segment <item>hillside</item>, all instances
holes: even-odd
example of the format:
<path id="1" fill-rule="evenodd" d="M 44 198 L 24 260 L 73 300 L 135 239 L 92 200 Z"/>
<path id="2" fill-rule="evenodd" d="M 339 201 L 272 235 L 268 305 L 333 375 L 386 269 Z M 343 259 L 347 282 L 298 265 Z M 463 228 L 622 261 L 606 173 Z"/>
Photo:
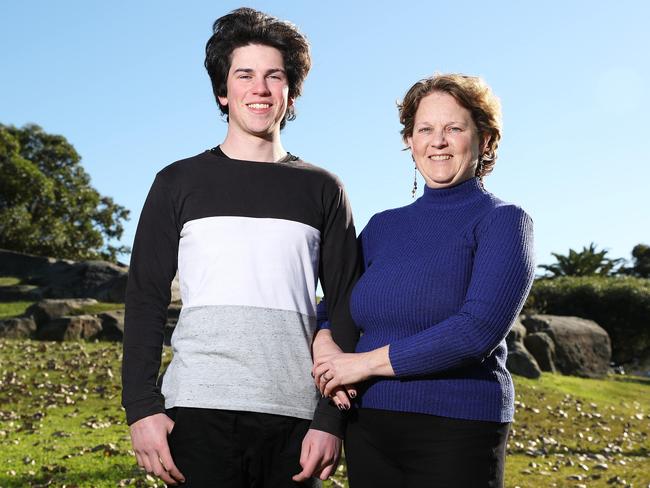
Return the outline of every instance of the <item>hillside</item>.
<path id="1" fill-rule="evenodd" d="M 49 342 L 0 340 L 0 487 L 74 487 L 159 486 L 163 484 L 145 476 L 137 467 L 130 451 L 128 431 L 120 405 L 120 343 Z M 646 487 L 650 485 L 650 379 L 618 376 L 602 380 L 590 380 L 544 374 L 540 380 L 515 379 L 517 394 L 517 412 L 509 447 L 506 487 L 611 487 L 621 486 Z M 328 486 L 346 486 L 343 467 L 339 469 L 336 480 Z M 170 349 L 165 347 L 165 359 L 169 360 Z"/>

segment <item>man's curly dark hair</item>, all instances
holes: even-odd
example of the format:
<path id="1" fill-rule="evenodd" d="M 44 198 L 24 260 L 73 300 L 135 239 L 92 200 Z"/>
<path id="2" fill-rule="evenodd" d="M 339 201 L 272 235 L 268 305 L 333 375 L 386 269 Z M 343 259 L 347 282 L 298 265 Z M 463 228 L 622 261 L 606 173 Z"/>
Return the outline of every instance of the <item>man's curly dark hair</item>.
<path id="1" fill-rule="evenodd" d="M 227 96 L 227 79 L 232 59 L 232 53 L 236 48 L 254 44 L 269 46 L 278 49 L 282 55 L 289 86 L 289 97 L 296 99 L 301 95 L 303 83 L 311 67 L 311 58 L 309 45 L 307 40 L 292 23 L 280 20 L 262 12 L 249 8 L 239 8 L 217 19 L 213 25 L 213 34 L 206 44 L 205 66 L 210 77 L 215 97 L 222 113 L 228 116 L 228 107 L 221 104 L 217 98 Z M 282 129 L 287 121 L 296 118 L 293 106 L 287 108 L 285 116 L 281 123 Z"/>

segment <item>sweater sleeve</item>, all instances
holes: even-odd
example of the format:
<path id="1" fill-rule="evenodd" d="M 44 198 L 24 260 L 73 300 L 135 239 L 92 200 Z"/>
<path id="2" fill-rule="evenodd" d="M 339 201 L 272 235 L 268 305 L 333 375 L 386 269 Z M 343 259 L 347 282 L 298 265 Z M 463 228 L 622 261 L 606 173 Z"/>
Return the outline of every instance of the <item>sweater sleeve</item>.
<path id="1" fill-rule="evenodd" d="M 496 209 L 478 225 L 475 231 L 476 247 L 470 283 L 461 309 L 457 313 L 438 323 L 432 325 L 418 333 L 390 344 L 389 351 L 390 362 L 397 376 L 402 377 L 435 373 L 485 359 L 506 336 L 512 324 L 521 310 L 532 284 L 534 272 L 532 221 L 526 213 L 516 206 L 508 205 Z"/>
<path id="2" fill-rule="evenodd" d="M 318 316 L 329 321 L 329 326 L 334 340 L 345 353 L 354 351 L 358 335 L 349 311 L 350 293 L 360 274 L 359 256 L 355 231 L 350 207 L 343 187 L 339 184 L 332 195 L 325 202 L 325 212 L 324 225 L 321 237 L 321 250 L 319 268 L 319 276 L 326 299 L 319 309 Z M 318 403 L 311 426 L 312 429 L 324 431 L 342 438 L 345 424 L 345 416 L 333 403 L 329 398 L 322 398 Z"/>
<path id="3" fill-rule="evenodd" d="M 179 229 L 170 190 L 163 182 L 160 173 L 156 178 L 146 199 L 139 221 L 135 237 L 129 272 L 126 296 L 122 373 L 122 404 L 126 411 L 128 425 L 142 418 L 164 411 L 164 399 L 157 384 L 163 344 L 163 332 L 167 317 L 167 311 L 171 298 L 171 283 L 176 272 L 179 235 Z"/>

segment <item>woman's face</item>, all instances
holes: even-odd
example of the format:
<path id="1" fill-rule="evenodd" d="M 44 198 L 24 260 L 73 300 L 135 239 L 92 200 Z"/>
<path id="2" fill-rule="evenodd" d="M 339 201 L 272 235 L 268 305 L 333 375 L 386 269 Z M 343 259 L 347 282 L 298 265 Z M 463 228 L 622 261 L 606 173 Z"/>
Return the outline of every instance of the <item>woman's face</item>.
<path id="1" fill-rule="evenodd" d="M 412 136 L 407 139 L 418 170 L 424 178 L 427 185 L 432 188 L 443 188 L 455 185 L 474 177 L 480 152 L 478 132 L 469 111 L 458 103 L 455 98 L 447 93 L 436 91 L 422 98 L 416 112 Z M 483 146 L 488 145 L 486 140 Z"/>

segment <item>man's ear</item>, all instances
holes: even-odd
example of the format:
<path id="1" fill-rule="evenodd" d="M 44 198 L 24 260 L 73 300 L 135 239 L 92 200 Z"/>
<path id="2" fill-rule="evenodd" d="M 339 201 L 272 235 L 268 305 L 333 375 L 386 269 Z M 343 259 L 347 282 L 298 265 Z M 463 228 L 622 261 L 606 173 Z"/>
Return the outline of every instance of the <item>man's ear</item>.
<path id="1" fill-rule="evenodd" d="M 288 97 L 288 107 L 290 107 L 294 106 L 295 102 L 295 97 Z"/>
<path id="2" fill-rule="evenodd" d="M 227 96 L 223 97 L 221 96 L 216 97 L 218 98 L 219 103 L 223 106 L 227 106 L 228 104 L 228 100 Z"/>

